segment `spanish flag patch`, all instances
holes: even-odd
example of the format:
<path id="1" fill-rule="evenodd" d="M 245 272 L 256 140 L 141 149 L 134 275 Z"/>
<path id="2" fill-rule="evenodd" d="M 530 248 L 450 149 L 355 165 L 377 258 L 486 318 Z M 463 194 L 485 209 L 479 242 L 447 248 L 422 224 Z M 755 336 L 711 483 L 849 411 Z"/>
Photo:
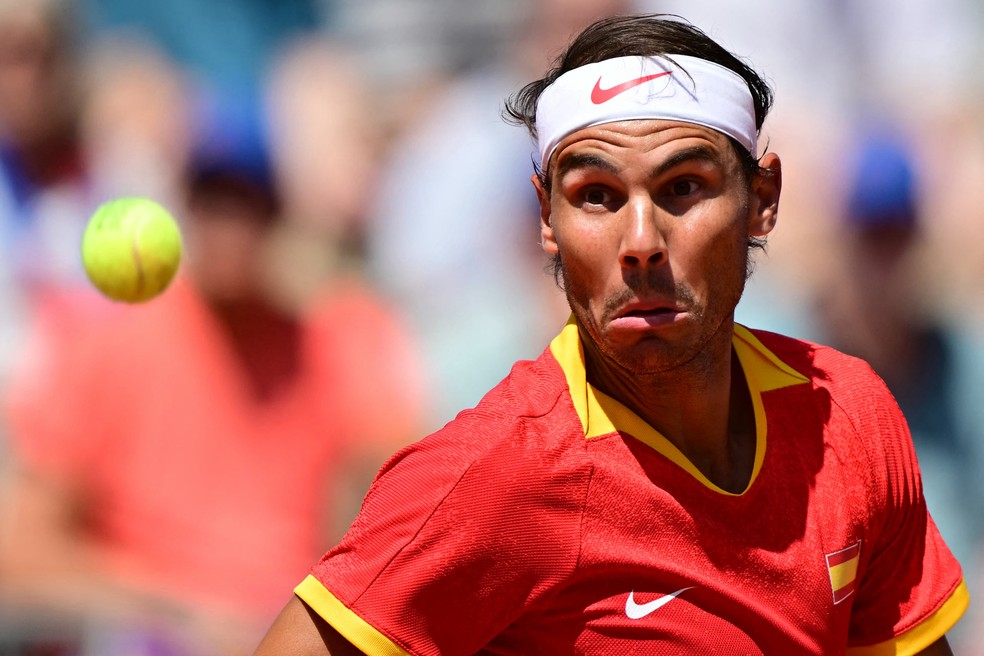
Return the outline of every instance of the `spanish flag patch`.
<path id="1" fill-rule="evenodd" d="M 857 572 L 860 554 L 861 540 L 853 545 L 826 555 L 826 561 L 831 582 L 834 604 L 839 604 L 853 594 L 857 587 Z"/>

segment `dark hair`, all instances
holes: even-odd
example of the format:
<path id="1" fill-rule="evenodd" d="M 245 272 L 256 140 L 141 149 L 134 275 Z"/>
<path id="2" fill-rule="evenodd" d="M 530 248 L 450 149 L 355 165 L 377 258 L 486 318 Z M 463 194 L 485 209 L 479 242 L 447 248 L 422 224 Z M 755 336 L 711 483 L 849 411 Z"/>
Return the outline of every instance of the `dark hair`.
<path id="1" fill-rule="evenodd" d="M 533 139 L 537 139 L 535 119 L 538 102 L 543 91 L 564 73 L 585 65 L 623 56 L 664 56 L 671 59 L 673 55 L 693 56 L 729 68 L 747 82 L 753 99 L 756 131 L 760 130 L 773 103 L 773 92 L 768 83 L 747 64 L 681 17 L 668 14 L 642 14 L 603 18 L 584 29 L 555 61 L 553 66 L 543 78 L 530 83 L 507 99 L 502 117 L 512 124 L 525 126 Z M 750 153 L 734 139 L 729 137 L 747 178 L 768 173 L 759 167 L 756 154 Z M 533 167 L 547 191 L 550 187 L 550 181 L 535 161 Z M 749 248 L 764 248 L 765 239 L 749 237 Z M 556 260 L 553 265 L 555 278 L 560 274 Z"/>

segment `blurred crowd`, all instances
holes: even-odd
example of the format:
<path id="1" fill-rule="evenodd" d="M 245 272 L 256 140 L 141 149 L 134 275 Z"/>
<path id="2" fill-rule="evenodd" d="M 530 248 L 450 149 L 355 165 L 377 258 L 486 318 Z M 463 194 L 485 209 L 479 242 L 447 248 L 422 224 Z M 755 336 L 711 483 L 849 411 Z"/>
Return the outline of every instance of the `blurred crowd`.
<path id="1" fill-rule="evenodd" d="M 761 141 L 782 156 L 785 175 L 780 222 L 737 310 L 740 323 L 826 343 L 867 359 L 890 386 L 910 420 L 931 513 L 964 565 L 974 604 L 952 641 L 961 654 L 984 653 L 984 495 L 984 125 L 984 76 L 974 66 L 984 52 L 984 10 L 971 0 L 765 2 L 721 3 L 710 0 L 240 0 L 215 4 L 196 0 L 0 0 L 0 504 L 0 656 L 191 656 L 248 654 L 308 568 L 347 528 L 375 471 L 394 450 L 446 422 L 504 377 L 515 360 L 536 357 L 567 319 L 567 308 L 539 250 L 536 200 L 530 185 L 532 143 L 500 117 L 503 98 L 540 75 L 574 32 L 604 14 L 646 11 L 682 14 L 772 79 L 778 99 Z M 187 254 L 177 280 L 160 298 L 139 307 L 111 303 L 87 285 L 78 248 L 88 216 L 106 199 L 133 195 L 152 197 L 173 211 L 183 230 Z"/>

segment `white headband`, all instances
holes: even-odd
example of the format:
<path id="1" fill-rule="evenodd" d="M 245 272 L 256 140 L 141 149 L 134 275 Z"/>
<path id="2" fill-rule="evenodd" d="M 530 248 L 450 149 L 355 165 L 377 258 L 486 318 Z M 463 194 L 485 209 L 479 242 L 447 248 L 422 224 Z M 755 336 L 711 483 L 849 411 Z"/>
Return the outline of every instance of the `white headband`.
<path id="1" fill-rule="evenodd" d="M 558 144 L 567 136 L 580 129 L 616 121 L 635 119 L 656 119 L 675 120 L 704 126 L 734 138 L 753 154 L 757 143 L 753 98 L 746 81 L 730 69 L 699 58 L 681 55 L 671 55 L 673 59 L 630 56 L 610 59 L 576 68 L 563 74 L 543 91 L 538 103 L 536 119 L 541 165 L 544 169 Z"/>

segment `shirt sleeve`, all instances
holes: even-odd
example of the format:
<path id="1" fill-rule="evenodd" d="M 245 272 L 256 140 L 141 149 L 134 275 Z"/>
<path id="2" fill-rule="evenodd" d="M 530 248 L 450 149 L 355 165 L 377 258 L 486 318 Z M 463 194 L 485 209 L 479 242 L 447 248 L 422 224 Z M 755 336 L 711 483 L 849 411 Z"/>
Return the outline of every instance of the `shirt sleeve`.
<path id="1" fill-rule="evenodd" d="M 960 566 L 944 542 L 926 507 L 917 460 L 906 422 L 896 402 L 882 382 L 871 374 L 873 380 L 858 412 L 857 427 L 865 442 L 871 467 L 872 531 L 864 561 L 857 597 L 853 604 L 849 639 L 849 654 L 914 654 L 944 636 L 966 610 L 969 599 Z"/>
<path id="2" fill-rule="evenodd" d="M 475 653 L 572 571 L 578 554 L 580 518 L 589 474 L 584 467 L 558 467 L 554 453 L 503 439 L 476 456 L 473 445 L 487 445 L 491 437 L 478 430 L 448 428 L 400 452 L 383 468 L 366 497 L 362 511 L 339 546 L 328 552 L 294 592 L 339 632 L 367 654 L 439 654 L 443 656 Z"/>

